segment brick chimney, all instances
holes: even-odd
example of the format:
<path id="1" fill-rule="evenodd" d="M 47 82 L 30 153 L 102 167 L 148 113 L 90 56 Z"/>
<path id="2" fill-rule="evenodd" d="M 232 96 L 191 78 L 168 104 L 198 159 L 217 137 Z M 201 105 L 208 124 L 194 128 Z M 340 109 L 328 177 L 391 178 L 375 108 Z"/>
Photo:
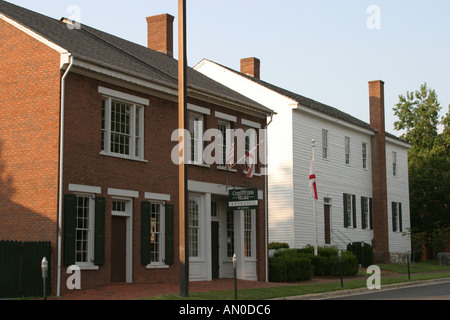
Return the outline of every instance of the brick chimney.
<path id="1" fill-rule="evenodd" d="M 388 214 L 386 170 L 386 143 L 385 120 L 384 91 L 384 81 L 371 81 L 369 84 L 370 108 L 370 125 L 376 131 L 371 140 L 372 170 L 372 195 L 373 229 L 374 263 L 390 263 L 388 232 Z"/>
<path id="2" fill-rule="evenodd" d="M 168 14 L 163 14 L 154 16 L 147 17 L 148 31 L 148 48 L 166 54 L 171 57 L 173 57 L 173 27 L 174 17 Z"/>
<path id="3" fill-rule="evenodd" d="M 241 73 L 251 76 L 255 78 L 260 79 L 260 60 L 256 58 L 253 57 L 249 58 L 241 59 Z"/>

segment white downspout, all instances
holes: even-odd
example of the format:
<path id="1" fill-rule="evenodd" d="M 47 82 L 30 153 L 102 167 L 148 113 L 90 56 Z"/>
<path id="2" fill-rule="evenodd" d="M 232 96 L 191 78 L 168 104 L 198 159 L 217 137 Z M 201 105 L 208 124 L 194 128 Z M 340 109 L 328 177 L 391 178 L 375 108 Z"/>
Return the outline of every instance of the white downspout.
<path id="1" fill-rule="evenodd" d="M 269 256 L 268 258 L 268 201 L 268 173 L 269 175 L 268 168 L 269 165 L 268 160 L 268 132 L 267 130 L 270 124 L 272 123 L 274 114 L 272 112 L 270 121 L 265 127 L 266 132 L 265 145 L 265 159 L 266 163 L 265 182 L 265 193 L 264 197 L 265 201 L 265 274 L 266 282 L 270 281 L 269 280 L 269 276 L 268 271 L 269 268 L 268 263 Z"/>
<path id="2" fill-rule="evenodd" d="M 58 258 L 57 275 L 57 296 L 60 297 L 61 279 L 61 255 L 62 235 L 63 195 L 63 166 L 64 144 L 64 123 L 65 119 L 64 115 L 65 109 L 65 81 L 73 65 L 74 60 L 71 54 L 69 52 L 68 56 L 70 63 L 63 76 L 61 80 L 61 100 L 60 107 L 61 105 L 60 128 L 60 139 L 59 172 L 59 194 L 58 198 L 59 202 L 58 215 L 58 253 L 57 260 Z"/>

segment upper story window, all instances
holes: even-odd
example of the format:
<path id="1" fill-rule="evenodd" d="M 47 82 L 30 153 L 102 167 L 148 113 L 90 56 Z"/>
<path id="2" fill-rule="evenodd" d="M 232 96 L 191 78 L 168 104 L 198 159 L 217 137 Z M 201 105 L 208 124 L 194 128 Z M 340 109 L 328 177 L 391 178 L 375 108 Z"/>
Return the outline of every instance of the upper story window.
<path id="1" fill-rule="evenodd" d="M 218 130 L 220 134 L 218 138 L 219 160 L 218 164 L 221 166 L 225 166 L 227 163 L 227 158 L 230 154 L 229 150 L 231 141 L 229 134 L 227 134 L 227 130 L 231 129 L 230 128 L 230 123 L 228 122 L 223 121 L 219 121 L 218 126 Z"/>
<path id="2" fill-rule="evenodd" d="M 101 151 L 104 154 L 135 160 L 144 160 L 144 105 L 148 105 L 148 100 L 119 92 L 105 88 L 100 87 L 99 92 L 104 94 L 102 101 L 102 121 L 101 144 Z"/>
<path id="3" fill-rule="evenodd" d="M 345 164 L 350 164 L 350 137 L 345 137 Z"/>
<path id="4" fill-rule="evenodd" d="M 363 169 L 367 169 L 367 143 L 363 142 L 362 145 L 362 163 Z"/>
<path id="5" fill-rule="evenodd" d="M 393 176 L 397 176 L 398 172 L 397 169 L 398 171 L 397 162 L 397 152 L 393 152 L 392 155 L 392 160 L 393 172 Z"/>
<path id="6" fill-rule="evenodd" d="M 189 116 L 189 121 L 190 143 L 190 164 L 203 164 L 203 115 L 195 114 L 191 113 Z"/>
<path id="7" fill-rule="evenodd" d="M 328 131 L 323 129 L 322 132 L 322 155 L 323 159 L 328 159 Z"/>

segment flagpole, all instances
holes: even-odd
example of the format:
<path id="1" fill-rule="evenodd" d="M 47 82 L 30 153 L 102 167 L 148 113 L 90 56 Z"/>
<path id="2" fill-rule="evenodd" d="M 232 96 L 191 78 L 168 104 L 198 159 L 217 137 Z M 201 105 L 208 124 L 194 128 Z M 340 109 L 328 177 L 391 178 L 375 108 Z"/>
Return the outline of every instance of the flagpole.
<path id="1" fill-rule="evenodd" d="M 179 167 L 179 248 L 180 270 L 180 297 L 189 297 L 189 264 L 188 241 L 188 206 L 187 177 L 187 167 L 186 163 L 187 159 L 183 148 L 183 160 Z M 179 128 L 183 136 L 182 138 L 184 145 L 187 138 L 184 134 L 187 124 L 187 119 L 186 115 L 187 109 L 187 85 L 186 87 L 187 73 L 186 18 L 186 0 L 178 0 L 179 31 L 179 50 L 178 73 L 179 86 L 178 121 Z"/>
<path id="2" fill-rule="evenodd" d="M 314 196 L 313 200 L 314 220 L 314 239 L 315 243 L 314 248 L 314 255 L 317 256 L 318 256 L 318 241 L 317 222 L 317 215 L 316 206 L 317 200 Z M 315 140 L 312 140 L 312 158 L 313 164 L 315 161 Z"/>

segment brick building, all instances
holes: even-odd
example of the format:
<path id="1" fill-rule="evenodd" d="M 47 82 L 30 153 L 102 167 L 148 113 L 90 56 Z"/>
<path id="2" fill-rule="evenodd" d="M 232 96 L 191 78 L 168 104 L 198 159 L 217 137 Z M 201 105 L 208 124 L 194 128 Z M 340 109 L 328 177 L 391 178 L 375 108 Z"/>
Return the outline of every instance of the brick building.
<path id="1" fill-rule="evenodd" d="M 52 245 L 52 293 L 66 292 L 67 267 L 75 264 L 81 268 L 82 290 L 116 282 L 147 283 L 179 280 L 178 169 L 171 156 L 178 143 L 171 135 L 177 129 L 178 63 L 173 57 L 172 17 L 168 15 L 147 18 L 149 30 L 149 47 L 144 47 L 67 19 L 56 20 L 14 5 L 0 1 L 0 212 L 0 240 L 35 241 L 50 241 Z M 221 133 L 228 129 L 264 129 L 271 110 L 188 68 L 188 104 L 191 141 L 191 163 L 188 167 L 190 280 L 207 281 L 217 277 L 232 277 L 232 254 L 238 257 L 238 278 L 252 280 L 266 280 L 266 232 L 265 179 L 260 164 L 251 179 L 243 173 L 245 166 L 239 165 L 228 171 L 223 163 L 205 164 L 201 156 L 208 145 L 202 138 L 207 129 L 218 129 Z M 258 188 L 258 210 L 228 210 L 228 188 L 235 186 Z M 223 154 L 230 148 L 231 141 L 223 139 L 219 142 Z"/>

